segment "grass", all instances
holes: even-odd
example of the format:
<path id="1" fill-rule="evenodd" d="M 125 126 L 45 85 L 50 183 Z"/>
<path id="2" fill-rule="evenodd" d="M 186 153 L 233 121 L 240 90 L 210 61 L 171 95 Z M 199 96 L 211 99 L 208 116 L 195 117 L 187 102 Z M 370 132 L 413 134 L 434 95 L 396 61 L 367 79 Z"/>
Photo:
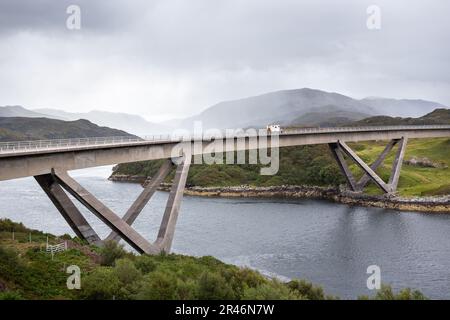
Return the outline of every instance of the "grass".
<path id="1" fill-rule="evenodd" d="M 18 230 L 35 236 L 32 242 L 20 242 L 7 237 L 0 237 L 0 300 L 7 299 L 121 299 L 125 300 L 132 299 L 185 300 L 208 299 L 220 300 L 229 299 L 237 300 L 244 299 L 271 300 L 275 299 L 290 300 L 305 299 L 314 300 L 337 299 L 337 297 L 326 295 L 321 287 L 304 280 L 294 280 L 283 282 L 262 276 L 258 271 L 226 264 L 211 256 L 195 257 L 174 254 L 144 255 L 138 256 L 126 251 L 115 242 L 107 242 L 103 248 L 79 244 L 73 239 L 69 240 L 73 248 L 61 253 L 56 253 L 53 257 L 42 249 L 42 238 L 36 237 L 45 233 L 26 228 L 9 220 L 0 220 L 0 229 L 13 227 Z M 374 297 L 363 296 L 359 299 L 426 299 L 419 291 L 404 289 L 395 294 L 389 286 L 385 286 Z M 81 271 L 81 290 L 69 290 L 66 285 L 67 277 L 66 268 L 72 265 L 78 266 Z M 49 235 L 55 241 L 61 238 Z"/>
<path id="2" fill-rule="evenodd" d="M 414 156 L 428 158 L 434 162 L 444 164 L 447 168 L 427 168 L 403 164 L 399 181 L 398 190 L 398 194 L 402 196 L 417 196 L 450 194 L 450 154 L 450 139 L 446 138 L 441 138 L 437 139 L 409 139 L 405 154 L 405 160 L 412 158 Z M 349 144 L 357 153 L 360 157 L 368 163 L 372 163 L 383 150 L 387 142 L 380 142 Z M 386 181 L 388 181 L 397 148 L 397 145 L 390 153 L 383 164 L 375 171 Z M 372 182 L 366 187 L 366 192 L 372 194 L 380 194 L 379 190 Z M 355 165 L 350 165 L 352 172 L 359 178 L 362 174 L 361 170 Z"/>

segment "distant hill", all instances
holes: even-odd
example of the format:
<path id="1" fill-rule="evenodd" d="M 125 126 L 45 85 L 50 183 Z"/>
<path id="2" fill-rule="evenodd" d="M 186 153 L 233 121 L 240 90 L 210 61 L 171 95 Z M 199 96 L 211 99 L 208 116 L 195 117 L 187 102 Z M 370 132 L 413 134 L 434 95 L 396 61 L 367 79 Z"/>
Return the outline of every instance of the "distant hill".
<path id="1" fill-rule="evenodd" d="M 379 116 L 370 117 L 365 119 L 354 122 L 350 125 L 355 126 L 365 126 L 388 125 L 422 125 L 445 124 L 450 124 L 450 109 L 440 108 L 442 109 L 437 109 L 421 117 L 417 118 L 403 118 L 399 117 Z"/>
<path id="2" fill-rule="evenodd" d="M 186 119 L 181 122 L 180 127 L 191 128 L 194 121 L 202 121 L 204 128 L 228 128 L 263 127 L 269 123 L 277 122 L 284 125 L 289 124 L 295 119 L 308 114 L 317 113 L 313 116 L 317 118 L 319 113 L 323 114 L 323 118 L 328 114 L 329 108 L 332 108 L 336 114 L 342 113 L 355 115 L 353 120 L 361 119 L 370 115 L 376 115 L 375 110 L 363 104 L 359 101 L 337 93 L 332 93 L 313 89 L 303 88 L 304 89 L 287 90 L 279 91 L 237 100 L 222 102 L 215 105 L 207 109 L 198 115 Z"/>
<path id="3" fill-rule="evenodd" d="M 370 115 L 362 112 L 354 111 L 347 111 L 335 106 L 326 106 L 318 108 L 313 112 L 309 112 L 286 123 L 284 125 L 288 127 L 292 126 L 299 127 L 305 126 L 307 127 L 311 126 L 326 127 L 340 126 L 346 124 L 365 118 L 369 117 Z"/>
<path id="4" fill-rule="evenodd" d="M 86 113 L 73 113 L 55 109 L 47 109 L 35 109 L 34 111 L 38 112 L 41 114 L 45 114 L 46 117 L 67 120 L 71 120 L 86 119 L 98 125 L 121 129 L 130 133 L 143 136 L 141 135 L 159 134 L 168 132 L 168 128 L 166 126 L 159 124 L 150 122 L 138 115 L 123 113 L 118 113 L 94 110 Z"/>
<path id="5" fill-rule="evenodd" d="M 66 121 L 44 118 L 7 117 L 0 117 L 0 141 L 38 140 L 43 139 L 75 138 L 92 137 L 123 136 L 133 136 L 124 131 L 96 125 L 87 120 Z"/>
<path id="6" fill-rule="evenodd" d="M 29 110 L 19 106 L 0 107 L 0 117 L 44 117 L 69 121 L 81 119 L 86 119 L 99 125 L 118 129 L 141 136 L 145 135 L 169 133 L 176 129 L 182 129 L 193 130 L 195 121 L 201 121 L 204 129 L 211 128 L 223 129 L 232 128 L 264 127 L 271 123 L 278 123 L 285 127 L 292 126 L 339 126 L 375 116 L 406 117 L 417 117 L 430 112 L 438 108 L 443 109 L 448 107 L 436 102 L 423 100 L 405 99 L 392 99 L 380 97 L 370 97 L 363 99 L 355 99 L 338 93 L 306 88 L 298 89 L 277 91 L 241 99 L 221 102 L 214 105 L 194 116 L 182 119 L 175 119 L 158 123 L 149 122 L 139 115 L 101 111 L 96 110 L 84 113 L 74 113 L 50 108 Z"/>
<path id="7" fill-rule="evenodd" d="M 359 100 L 364 104 L 370 107 L 375 110 L 378 115 L 382 115 L 408 117 L 418 117 L 426 113 L 439 108 L 446 108 L 446 106 L 436 102 L 428 101 L 424 100 L 402 99 L 392 99 L 376 97 L 371 97 Z"/>
<path id="8" fill-rule="evenodd" d="M 5 107 L 0 107 L 0 117 L 45 117 L 45 115 L 41 113 L 33 111 L 26 109 L 21 106 L 3 106 Z"/>
<path id="9" fill-rule="evenodd" d="M 430 101 L 421 100 L 377 98 L 373 97 L 359 100 L 341 94 L 313 89 L 305 88 L 301 89 L 278 91 L 242 99 L 222 102 L 208 108 L 199 114 L 183 120 L 175 120 L 164 123 L 170 125 L 174 128 L 180 128 L 192 129 L 194 121 L 202 121 L 203 128 L 217 128 L 221 129 L 230 128 L 263 127 L 270 123 L 278 123 L 284 126 L 333 126 L 340 125 L 377 115 L 400 116 L 419 116 L 438 108 L 445 108 L 442 104 Z"/>

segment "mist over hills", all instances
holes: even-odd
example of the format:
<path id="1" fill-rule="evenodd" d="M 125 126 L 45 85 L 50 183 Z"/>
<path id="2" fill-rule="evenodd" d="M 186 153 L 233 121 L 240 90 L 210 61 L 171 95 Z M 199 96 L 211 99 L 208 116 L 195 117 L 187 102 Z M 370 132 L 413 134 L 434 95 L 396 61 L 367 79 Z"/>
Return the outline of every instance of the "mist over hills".
<path id="1" fill-rule="evenodd" d="M 94 110 L 86 113 L 76 113 L 68 112 L 56 109 L 44 108 L 32 110 L 46 115 L 49 118 L 68 120 L 72 121 L 74 120 L 85 119 L 102 126 L 120 129 L 130 133 L 143 136 L 143 135 L 158 134 L 168 131 L 168 128 L 160 124 L 150 122 L 138 115 L 123 113 L 118 113 Z"/>
<path id="2" fill-rule="evenodd" d="M 447 107 L 434 101 L 406 99 L 392 99 L 380 97 L 370 97 L 358 100 L 338 93 L 306 88 L 298 89 L 277 91 L 241 99 L 221 102 L 210 107 L 198 114 L 184 119 L 175 119 L 159 123 L 153 123 L 146 120 L 141 116 L 125 113 L 118 113 L 94 110 L 86 113 L 67 112 L 62 110 L 45 108 L 29 110 L 19 106 L 0 107 L 0 117 L 42 117 L 70 121 L 86 119 L 101 126 L 120 129 L 133 134 L 139 135 L 162 134 L 169 133 L 176 129 L 182 129 L 193 130 L 195 121 L 201 121 L 204 129 L 211 128 L 225 129 L 232 128 L 264 127 L 271 123 L 277 123 L 283 126 L 337 126 L 379 115 L 395 117 L 418 117 L 437 109 L 442 109 Z"/>
<path id="3" fill-rule="evenodd" d="M 46 115 L 44 114 L 29 110 L 21 106 L 3 106 L 5 107 L 0 107 L 0 117 L 46 117 Z"/>
<path id="4" fill-rule="evenodd" d="M 435 109 L 440 109 L 448 107 L 436 102 L 423 100 L 419 99 L 393 99 L 378 97 L 369 97 L 361 100 L 360 101 L 364 104 L 376 110 L 378 115 L 396 116 L 407 117 L 418 117 L 423 115 Z"/>
<path id="5" fill-rule="evenodd" d="M 202 121 L 203 128 L 232 128 L 263 127 L 270 123 L 278 123 L 285 126 L 294 125 L 319 126 L 338 125 L 359 120 L 376 115 L 403 116 L 420 116 L 437 108 L 446 108 L 441 104 L 430 101 L 421 100 L 376 98 L 355 99 L 338 93 L 321 91 L 316 89 L 302 88 L 304 89 L 284 90 L 242 99 L 222 102 L 212 106 L 195 116 L 173 122 L 173 127 L 192 128 L 194 121 Z M 170 125 L 170 121 L 165 123 Z"/>

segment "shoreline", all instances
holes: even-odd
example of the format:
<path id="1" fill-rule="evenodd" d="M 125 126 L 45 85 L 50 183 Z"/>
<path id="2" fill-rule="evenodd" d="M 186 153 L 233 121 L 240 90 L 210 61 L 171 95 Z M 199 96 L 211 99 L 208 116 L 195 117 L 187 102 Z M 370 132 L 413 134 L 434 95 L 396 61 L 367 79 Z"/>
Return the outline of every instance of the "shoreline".
<path id="1" fill-rule="evenodd" d="M 242 198 L 309 199 L 320 199 L 354 206 L 373 207 L 403 211 L 410 211 L 430 213 L 450 213 L 450 195 L 434 197 L 416 197 L 408 198 L 390 195 L 377 196 L 354 192 L 333 187 L 305 186 L 292 186 L 286 185 L 280 186 L 260 187 L 245 186 L 221 187 L 201 187 L 195 186 L 191 187 L 187 186 L 184 191 L 184 195 L 207 197 Z M 146 184 L 147 178 L 141 176 L 111 175 L 108 180 L 116 182 L 138 183 L 142 185 Z M 164 183 L 157 189 L 161 191 L 169 191 L 171 184 Z"/>

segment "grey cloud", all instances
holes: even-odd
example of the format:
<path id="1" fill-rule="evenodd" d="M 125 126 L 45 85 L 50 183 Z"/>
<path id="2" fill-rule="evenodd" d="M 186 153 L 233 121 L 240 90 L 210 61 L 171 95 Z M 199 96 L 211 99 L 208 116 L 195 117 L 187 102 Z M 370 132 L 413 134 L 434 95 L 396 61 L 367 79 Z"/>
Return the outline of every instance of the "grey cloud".
<path id="1" fill-rule="evenodd" d="M 420 0 L 374 1 L 382 9 L 382 28 L 378 32 L 366 29 L 366 9 L 373 1 L 349 0 L 338 1 L 258 0 L 169 0 L 99 1 L 3 0 L 0 4 L 0 85 L 9 90 L 0 95 L 0 105 L 8 103 L 65 108 L 100 108 L 118 111 L 128 99 L 132 99 L 131 111 L 151 114 L 192 114 L 207 106 L 221 100 L 242 97 L 274 90 L 310 86 L 360 97 L 374 95 L 431 99 L 450 105 L 449 43 L 450 23 L 447 15 L 450 10 L 450 2 L 443 0 L 425 2 Z M 65 29 L 66 9 L 69 4 L 78 4 L 82 11 L 82 30 L 74 32 Z M 59 90 L 51 97 L 54 88 Z M 38 78 L 38 88 L 33 87 Z"/>

